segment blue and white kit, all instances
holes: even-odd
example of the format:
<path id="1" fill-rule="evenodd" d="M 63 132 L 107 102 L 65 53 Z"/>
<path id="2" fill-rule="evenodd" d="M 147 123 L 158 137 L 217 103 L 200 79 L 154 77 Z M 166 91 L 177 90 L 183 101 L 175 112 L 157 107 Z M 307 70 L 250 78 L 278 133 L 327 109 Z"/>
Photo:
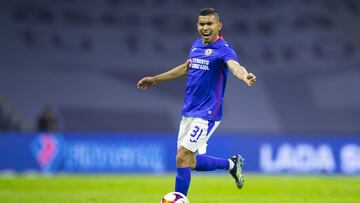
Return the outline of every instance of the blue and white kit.
<path id="1" fill-rule="evenodd" d="M 236 54 L 231 46 L 220 36 L 218 40 L 210 44 L 203 44 L 201 38 L 196 40 L 193 44 L 188 59 L 189 65 L 187 82 L 184 105 L 182 112 L 182 120 L 180 124 L 180 128 L 178 138 L 178 146 L 181 145 L 193 152 L 204 153 L 206 152 L 206 143 L 221 121 L 223 100 L 226 84 L 228 72 L 227 63 L 230 60 L 238 61 Z"/>

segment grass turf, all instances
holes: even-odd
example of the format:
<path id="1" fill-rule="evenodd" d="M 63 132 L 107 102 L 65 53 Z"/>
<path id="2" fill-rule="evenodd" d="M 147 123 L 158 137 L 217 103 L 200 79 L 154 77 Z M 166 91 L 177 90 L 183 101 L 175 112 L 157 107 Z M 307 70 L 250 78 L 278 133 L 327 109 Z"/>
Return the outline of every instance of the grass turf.
<path id="1" fill-rule="evenodd" d="M 174 180 L 174 175 L 159 176 L 149 175 L 83 175 L 79 176 L 71 175 L 59 175 L 55 176 L 22 176 L 8 177 L 0 176 L 0 203 L 100 203 L 159 203 L 163 195 L 173 190 Z M 310 202 L 323 203 L 353 203 L 360 202 L 360 177 L 353 176 L 349 177 L 339 176 L 279 176 L 247 175 L 245 185 L 242 190 L 237 190 L 230 176 L 216 175 L 209 175 L 193 174 L 188 197 L 191 203 L 283 203 L 287 202 L 296 203 Z"/>

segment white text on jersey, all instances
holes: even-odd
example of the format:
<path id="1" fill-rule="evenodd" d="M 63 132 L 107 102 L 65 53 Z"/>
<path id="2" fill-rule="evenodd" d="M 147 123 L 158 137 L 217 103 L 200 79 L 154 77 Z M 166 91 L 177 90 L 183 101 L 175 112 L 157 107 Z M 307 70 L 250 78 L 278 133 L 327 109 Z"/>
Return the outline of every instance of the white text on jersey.
<path id="1" fill-rule="evenodd" d="M 192 68 L 204 70 L 209 70 L 209 65 L 210 61 L 208 60 L 201 59 L 195 58 L 191 58 L 190 61 L 190 68 Z"/>

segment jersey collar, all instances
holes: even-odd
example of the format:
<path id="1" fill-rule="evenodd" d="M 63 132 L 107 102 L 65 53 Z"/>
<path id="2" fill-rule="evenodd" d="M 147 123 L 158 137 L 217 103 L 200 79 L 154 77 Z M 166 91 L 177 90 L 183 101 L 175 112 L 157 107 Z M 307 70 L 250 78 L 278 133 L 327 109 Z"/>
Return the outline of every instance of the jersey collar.
<path id="1" fill-rule="evenodd" d="M 224 40 L 222 35 L 219 35 L 219 38 L 215 41 L 209 44 L 203 44 L 201 39 L 200 41 L 201 43 L 201 47 L 204 48 L 217 48 Z"/>

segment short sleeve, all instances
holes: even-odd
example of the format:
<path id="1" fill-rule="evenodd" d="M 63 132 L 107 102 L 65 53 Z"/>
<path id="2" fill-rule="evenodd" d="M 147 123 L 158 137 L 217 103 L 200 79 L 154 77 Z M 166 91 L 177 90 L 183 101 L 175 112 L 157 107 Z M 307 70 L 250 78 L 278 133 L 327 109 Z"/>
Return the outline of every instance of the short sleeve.
<path id="1" fill-rule="evenodd" d="M 224 62 L 226 63 L 230 60 L 233 60 L 238 61 L 238 58 L 235 52 L 230 45 L 226 44 L 224 44 L 224 47 L 222 49 L 222 53 L 223 53 L 222 57 Z"/>
<path id="2" fill-rule="evenodd" d="M 189 51 L 188 59 L 189 57 L 190 59 L 190 56 L 194 50 L 198 47 L 199 43 L 199 41 L 202 42 L 198 39 L 196 40 L 192 43 L 190 50 Z"/>

